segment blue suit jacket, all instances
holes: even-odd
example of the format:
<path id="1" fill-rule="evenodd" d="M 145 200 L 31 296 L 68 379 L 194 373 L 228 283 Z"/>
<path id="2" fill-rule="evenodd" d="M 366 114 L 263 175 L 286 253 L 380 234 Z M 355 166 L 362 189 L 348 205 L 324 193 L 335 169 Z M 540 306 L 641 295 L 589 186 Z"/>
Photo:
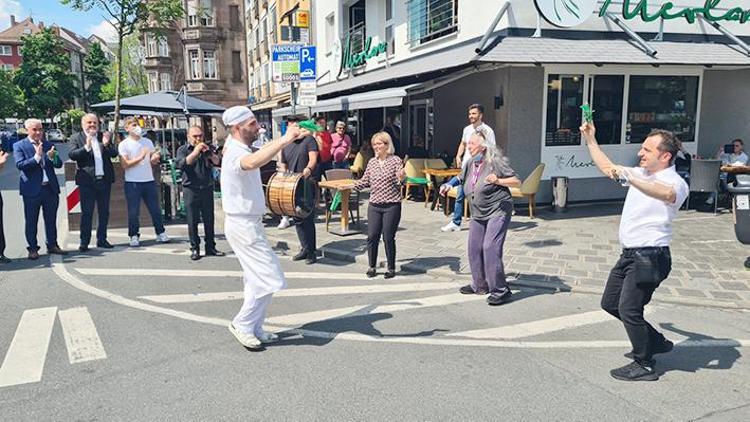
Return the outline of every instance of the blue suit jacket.
<path id="1" fill-rule="evenodd" d="M 62 167 L 62 162 L 58 156 L 54 163 L 46 154 L 52 148 L 53 144 L 47 141 L 43 141 L 43 152 L 41 161 L 37 162 L 35 158 L 35 149 L 28 137 L 13 144 L 13 149 L 14 159 L 17 167 L 20 171 L 20 195 L 32 197 L 39 195 L 42 187 L 43 179 L 42 171 L 46 172 L 50 185 L 54 192 L 59 193 L 60 191 L 59 184 L 54 169 Z"/>

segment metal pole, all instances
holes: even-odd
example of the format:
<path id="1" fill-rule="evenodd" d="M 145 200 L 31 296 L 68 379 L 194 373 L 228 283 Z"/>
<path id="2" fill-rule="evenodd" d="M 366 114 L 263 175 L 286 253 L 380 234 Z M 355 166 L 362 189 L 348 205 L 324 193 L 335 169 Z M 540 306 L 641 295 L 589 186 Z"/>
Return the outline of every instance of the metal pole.
<path id="1" fill-rule="evenodd" d="M 291 110 L 293 115 L 296 114 L 297 97 L 298 95 L 296 82 L 292 82 L 291 85 Z"/>

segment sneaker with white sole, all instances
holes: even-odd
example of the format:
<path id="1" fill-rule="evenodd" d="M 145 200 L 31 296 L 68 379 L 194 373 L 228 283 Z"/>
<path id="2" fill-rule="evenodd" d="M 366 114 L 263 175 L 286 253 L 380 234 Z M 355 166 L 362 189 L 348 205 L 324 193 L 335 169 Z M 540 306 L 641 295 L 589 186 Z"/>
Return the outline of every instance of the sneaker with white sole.
<path id="1" fill-rule="evenodd" d="M 279 341 L 279 339 L 278 335 L 270 332 L 262 332 L 259 334 L 256 333 L 255 337 L 263 344 L 274 343 Z"/>
<path id="2" fill-rule="evenodd" d="M 457 232 L 461 230 L 460 226 L 455 224 L 451 220 L 451 222 L 441 228 L 442 233 L 443 232 Z"/>
<path id="3" fill-rule="evenodd" d="M 162 243 L 167 243 L 171 240 L 170 239 L 165 231 L 157 235 L 157 242 Z"/>
<path id="4" fill-rule="evenodd" d="M 281 220 L 277 228 L 281 230 L 288 228 L 291 226 L 290 219 L 286 216 L 282 216 Z"/>
<path id="5" fill-rule="evenodd" d="M 130 241 L 129 243 L 130 247 L 140 247 L 139 236 L 135 235 L 130 237 Z"/>
<path id="6" fill-rule="evenodd" d="M 258 338 L 253 335 L 240 332 L 230 323 L 228 327 L 229 330 L 234 336 L 238 341 L 241 344 L 245 347 L 251 349 L 257 349 L 262 347 L 262 343 Z"/>

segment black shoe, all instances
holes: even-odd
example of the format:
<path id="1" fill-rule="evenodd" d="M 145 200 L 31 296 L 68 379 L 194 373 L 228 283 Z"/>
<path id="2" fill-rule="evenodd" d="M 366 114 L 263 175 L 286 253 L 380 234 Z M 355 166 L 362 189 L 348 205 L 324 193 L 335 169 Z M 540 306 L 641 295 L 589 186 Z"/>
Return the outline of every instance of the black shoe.
<path id="1" fill-rule="evenodd" d="M 0 254 L 0 264 L 7 264 L 11 262 L 13 261 L 9 258 L 8 258 L 2 254 Z"/>
<path id="2" fill-rule="evenodd" d="M 471 285 L 467 285 L 463 286 L 458 291 L 462 294 L 475 294 L 484 295 L 488 293 L 489 292 L 485 289 L 480 289 L 479 291 L 475 291 Z"/>
<path id="3" fill-rule="evenodd" d="M 83 244 L 79 246 L 78 250 L 81 252 L 85 252 L 89 250 L 89 249 L 88 245 L 85 245 Z"/>
<path id="4" fill-rule="evenodd" d="M 66 255 L 69 253 L 68 252 L 61 249 L 58 245 L 55 245 L 51 247 L 48 247 L 48 254 Z"/>
<path id="5" fill-rule="evenodd" d="M 108 249 L 112 249 L 115 247 L 106 240 L 98 242 L 97 243 L 97 247 L 100 248 Z"/>
<path id="6" fill-rule="evenodd" d="M 745 268 L 749 270 L 750 270 L 750 257 L 748 257 L 745 262 L 744 265 Z"/>
<path id="7" fill-rule="evenodd" d="M 292 257 L 292 261 L 300 261 L 307 258 L 308 254 L 306 251 L 303 250 L 301 251 Z"/>
<path id="8" fill-rule="evenodd" d="M 377 274 L 377 270 L 374 268 L 369 268 L 366 273 L 366 274 L 368 278 L 372 278 L 376 276 Z"/>
<path id="9" fill-rule="evenodd" d="M 213 256 L 222 257 L 227 255 L 224 252 L 216 250 L 217 249 L 212 248 L 210 249 L 206 249 L 205 255 L 208 256 Z"/>
<path id="10" fill-rule="evenodd" d="M 309 265 L 317 262 L 317 257 L 315 252 L 312 252 L 306 255 L 305 263 Z"/>
<path id="11" fill-rule="evenodd" d="M 616 379 L 626 381 L 655 381 L 659 379 L 659 376 L 653 368 L 654 361 L 651 361 L 647 366 L 634 361 L 629 364 L 619 368 L 614 369 L 610 371 L 611 376 Z"/>
<path id="12" fill-rule="evenodd" d="M 658 345 L 654 346 L 652 354 L 656 355 L 657 354 L 661 354 L 670 352 L 673 349 L 674 345 L 671 341 L 667 340 Z M 627 358 L 634 360 L 634 352 L 631 351 L 623 355 Z"/>
<path id="13" fill-rule="evenodd" d="M 33 250 L 35 251 L 29 251 L 28 254 L 28 259 L 31 260 L 35 260 L 39 259 L 40 256 L 37 250 Z"/>
<path id="14" fill-rule="evenodd" d="M 492 306 L 500 305 L 509 301 L 512 294 L 510 290 L 511 289 L 507 289 L 503 292 L 495 292 L 491 293 L 487 299 L 487 303 Z"/>
<path id="15" fill-rule="evenodd" d="M 191 254 L 190 259 L 194 261 L 198 260 L 201 258 L 199 250 L 191 250 Z"/>
<path id="16" fill-rule="evenodd" d="M 394 270 L 387 270 L 385 274 L 384 273 L 384 278 L 387 279 L 394 278 L 396 275 L 396 271 Z"/>

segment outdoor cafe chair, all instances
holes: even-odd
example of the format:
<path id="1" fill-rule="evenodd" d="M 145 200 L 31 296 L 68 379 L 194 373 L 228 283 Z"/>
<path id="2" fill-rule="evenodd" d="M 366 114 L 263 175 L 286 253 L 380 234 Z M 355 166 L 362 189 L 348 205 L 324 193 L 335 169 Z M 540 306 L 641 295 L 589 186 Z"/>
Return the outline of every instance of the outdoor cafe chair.
<path id="1" fill-rule="evenodd" d="M 690 181 L 688 198 L 687 199 L 688 207 L 692 192 L 708 193 L 713 194 L 714 202 L 714 215 L 716 212 L 719 192 L 721 160 L 700 160 L 694 159 L 691 163 Z"/>

